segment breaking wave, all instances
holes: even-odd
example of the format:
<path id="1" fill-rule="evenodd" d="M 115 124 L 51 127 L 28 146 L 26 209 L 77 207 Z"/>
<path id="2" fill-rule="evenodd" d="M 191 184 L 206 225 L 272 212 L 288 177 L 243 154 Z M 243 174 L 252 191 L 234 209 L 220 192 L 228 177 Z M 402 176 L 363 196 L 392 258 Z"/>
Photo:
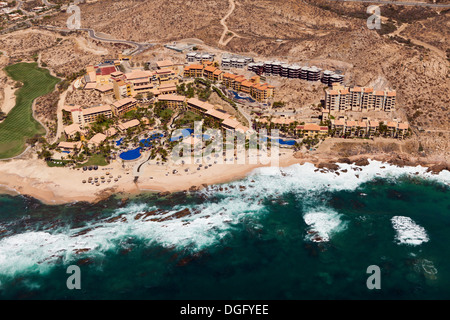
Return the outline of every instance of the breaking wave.
<path id="1" fill-rule="evenodd" d="M 449 186 L 450 174 L 447 170 L 437 175 L 428 174 L 425 167 L 405 167 L 401 168 L 377 161 L 372 161 L 364 167 L 348 164 L 339 164 L 340 168 L 337 172 L 316 169 L 313 164 L 295 165 L 285 168 L 258 168 L 245 179 L 225 184 L 210 186 L 198 192 L 198 196 L 204 199 L 202 203 L 188 206 L 176 205 L 169 210 L 162 210 L 150 205 L 135 203 L 115 210 L 110 218 L 88 223 L 83 228 L 59 228 L 37 231 L 29 231 L 4 237 L 0 241 L 0 275 L 12 276 L 25 272 L 45 272 L 58 263 L 69 263 L 87 255 L 92 256 L 103 256 L 107 251 L 116 250 L 127 245 L 128 239 L 140 239 L 149 245 L 156 244 L 170 248 L 174 247 L 196 251 L 217 244 L 241 222 L 248 217 L 257 219 L 267 211 L 266 200 L 281 199 L 285 194 L 290 193 L 302 200 L 306 198 L 314 199 L 320 193 L 326 191 L 355 190 L 361 185 L 378 177 L 386 179 L 396 179 L 404 175 L 412 175 L 438 181 Z M 330 241 L 334 234 L 345 229 L 346 225 L 342 214 L 316 203 L 316 207 L 306 210 L 303 218 L 308 227 L 306 241 Z M 394 217 L 392 223 L 398 234 L 397 238 L 400 243 L 419 244 L 429 240 L 422 226 L 418 226 L 407 217 Z"/>
<path id="2" fill-rule="evenodd" d="M 411 218 L 403 216 L 394 216 L 391 220 L 394 228 L 397 232 L 396 239 L 400 244 L 419 245 L 425 242 L 428 242 L 429 240 L 428 236 L 425 230 L 422 226 L 416 224 Z"/>

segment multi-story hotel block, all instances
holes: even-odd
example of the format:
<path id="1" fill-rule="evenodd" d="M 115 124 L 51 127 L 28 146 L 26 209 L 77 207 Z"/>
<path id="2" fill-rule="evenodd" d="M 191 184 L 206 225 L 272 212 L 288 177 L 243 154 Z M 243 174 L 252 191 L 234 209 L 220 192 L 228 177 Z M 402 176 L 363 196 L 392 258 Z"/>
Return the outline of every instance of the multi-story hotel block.
<path id="1" fill-rule="evenodd" d="M 320 126 L 316 124 L 308 123 L 310 124 L 301 125 L 297 126 L 296 129 L 297 133 L 299 133 L 303 134 L 308 137 L 312 137 L 317 135 L 320 136 L 326 136 L 328 133 L 328 126 Z"/>
<path id="2" fill-rule="evenodd" d="M 335 83 L 332 89 L 327 89 L 325 92 L 325 109 L 332 111 L 367 111 L 376 110 L 389 112 L 395 109 L 396 92 L 387 90 L 383 91 L 376 91 L 372 88 L 366 88 L 358 87 L 348 88 Z"/>
<path id="3" fill-rule="evenodd" d="M 268 98 L 272 97 L 275 93 L 275 87 L 266 83 L 262 84 L 259 83 L 259 77 L 254 77 L 253 76 L 251 80 L 247 80 L 243 75 L 237 75 L 229 73 L 224 73 L 223 78 L 223 83 L 226 87 L 230 87 L 236 91 L 241 91 L 249 94 L 258 101 L 263 102 L 267 101 Z"/>
<path id="4" fill-rule="evenodd" d="M 386 123 L 385 125 L 387 129 L 384 133 L 385 136 L 396 138 L 403 138 L 408 131 L 409 127 L 408 123 L 405 123 L 393 121 L 363 121 L 347 120 L 340 119 L 336 120 L 331 120 L 331 129 L 334 130 L 334 135 L 337 136 L 360 137 L 372 137 L 380 132 L 380 124 Z"/>
<path id="5" fill-rule="evenodd" d="M 101 115 L 107 118 L 112 118 L 113 114 L 111 106 L 107 105 L 102 105 L 104 106 L 100 106 L 83 109 L 75 109 L 71 111 L 72 120 L 75 124 L 79 124 L 83 127 L 91 123 L 95 122 L 100 115 Z"/>
<path id="6" fill-rule="evenodd" d="M 124 98 L 117 101 L 112 104 L 112 109 L 115 115 L 117 116 L 121 116 L 129 111 L 137 109 L 137 100 L 133 98 L 129 97 L 125 98 Z"/>
<path id="7" fill-rule="evenodd" d="M 158 101 L 163 102 L 165 102 L 168 107 L 174 108 L 178 108 L 180 109 L 184 107 L 186 99 L 184 96 L 177 95 L 171 94 L 167 94 L 165 95 L 159 95 L 158 97 Z"/>
<path id="8" fill-rule="evenodd" d="M 192 77 L 194 78 L 203 77 L 203 73 L 204 65 L 200 64 L 191 64 L 193 65 L 185 66 L 184 71 L 184 77 Z"/>
<path id="9" fill-rule="evenodd" d="M 221 81 L 226 87 L 231 88 L 236 91 L 241 91 L 250 95 L 258 101 L 262 102 L 266 102 L 268 98 L 272 97 L 275 93 L 275 87 L 266 83 L 262 84 L 259 83 L 260 77 L 258 76 L 253 77 L 249 80 L 242 75 L 237 75 L 223 72 L 223 71 L 211 65 L 206 66 L 202 65 L 192 64 L 184 68 L 184 77 L 204 77 L 211 81 Z"/>
<path id="10" fill-rule="evenodd" d="M 209 110 L 214 108 L 215 107 L 211 104 L 207 102 L 204 102 L 196 98 L 191 98 L 187 100 L 187 106 L 189 110 L 197 114 L 202 114 L 208 112 Z"/>

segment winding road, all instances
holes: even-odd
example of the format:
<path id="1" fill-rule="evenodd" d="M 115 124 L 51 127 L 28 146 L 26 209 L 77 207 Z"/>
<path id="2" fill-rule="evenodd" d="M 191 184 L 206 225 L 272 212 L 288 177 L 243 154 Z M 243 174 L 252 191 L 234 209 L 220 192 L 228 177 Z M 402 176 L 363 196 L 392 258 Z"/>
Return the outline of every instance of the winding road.
<path id="1" fill-rule="evenodd" d="M 78 31 L 87 31 L 89 36 L 93 39 L 95 40 L 107 42 L 117 43 L 121 43 L 131 45 L 137 47 L 131 53 L 130 51 L 130 55 L 133 55 L 138 54 L 147 49 L 155 45 L 156 44 L 146 43 L 140 43 L 128 40 L 116 39 L 103 38 L 97 35 L 96 34 L 94 30 L 89 28 L 78 28 L 80 29 L 75 29 Z M 58 27 L 50 26 L 40 26 L 41 28 L 46 29 L 66 32 L 73 31 L 75 31 L 73 30 Z"/>
<path id="2" fill-rule="evenodd" d="M 219 45 L 221 45 L 226 46 L 234 37 L 239 36 L 234 32 L 229 30 L 227 24 L 226 26 L 225 20 L 231 15 L 235 8 L 235 4 L 234 0 L 229 0 L 230 4 L 230 8 L 226 15 L 220 20 L 221 25 L 224 27 L 224 30 L 221 37 L 219 41 Z M 230 38 L 225 41 L 224 40 L 227 35 L 230 31 L 232 34 Z"/>

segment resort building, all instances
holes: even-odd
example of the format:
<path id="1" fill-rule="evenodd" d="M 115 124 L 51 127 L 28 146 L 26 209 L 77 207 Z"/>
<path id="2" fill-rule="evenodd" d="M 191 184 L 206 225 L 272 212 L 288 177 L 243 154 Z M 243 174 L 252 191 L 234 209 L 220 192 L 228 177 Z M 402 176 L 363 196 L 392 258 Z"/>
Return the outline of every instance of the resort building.
<path id="1" fill-rule="evenodd" d="M 107 139 L 107 137 L 106 135 L 101 133 L 98 133 L 95 135 L 89 140 L 88 145 L 92 147 L 93 146 L 98 146 Z"/>
<path id="2" fill-rule="evenodd" d="M 187 100 L 187 106 L 189 110 L 197 114 L 202 114 L 208 112 L 209 110 L 214 108 L 215 107 L 211 104 L 207 102 L 204 102 L 196 98 L 191 98 Z"/>
<path id="3" fill-rule="evenodd" d="M 158 90 L 160 94 L 164 95 L 165 94 L 175 94 L 177 91 L 177 86 L 173 84 L 167 84 L 159 86 Z"/>
<path id="4" fill-rule="evenodd" d="M 70 139 L 74 139 L 76 136 L 78 132 L 80 135 L 81 136 L 85 134 L 84 130 L 82 130 L 80 124 L 76 123 L 74 123 L 64 128 L 64 132 L 67 138 Z"/>
<path id="5" fill-rule="evenodd" d="M 286 118 L 272 118 L 270 122 L 275 125 L 276 128 L 287 127 L 295 122 L 295 120 Z"/>
<path id="6" fill-rule="evenodd" d="M 395 138 L 403 138 L 407 134 L 409 129 L 409 124 L 405 123 L 393 121 L 384 121 L 364 120 L 360 121 L 339 119 L 337 120 L 331 120 L 331 128 L 334 132 L 334 136 L 359 137 L 363 137 L 370 138 L 380 134 L 380 125 L 386 122 L 386 130 L 382 135 Z"/>
<path id="7" fill-rule="evenodd" d="M 250 95 L 258 101 L 261 102 L 267 102 L 267 100 L 275 94 L 275 87 L 266 83 L 260 84 L 260 76 L 255 76 L 248 80 L 242 75 L 237 75 L 225 72 L 211 65 L 207 66 L 194 64 L 184 67 L 184 77 L 203 77 L 211 81 L 220 81 L 227 87 L 237 91 L 241 91 Z"/>
<path id="8" fill-rule="evenodd" d="M 171 60 L 164 60 L 162 61 L 157 61 L 156 63 L 157 69 L 163 69 L 168 68 L 173 70 L 174 64 Z"/>
<path id="9" fill-rule="evenodd" d="M 136 119 L 133 119 L 133 120 L 126 122 L 123 123 L 118 125 L 118 127 L 119 131 L 123 132 L 130 128 L 132 128 L 136 127 L 140 125 L 140 121 Z"/>
<path id="10" fill-rule="evenodd" d="M 167 68 L 163 68 L 163 69 L 156 70 L 154 75 L 158 78 L 159 82 L 159 84 L 169 84 L 167 83 L 176 84 L 174 85 L 178 84 L 178 79 L 177 79 L 175 71 L 171 69 Z"/>
<path id="11" fill-rule="evenodd" d="M 132 110 L 136 110 L 138 106 L 137 104 L 137 100 L 133 98 L 127 97 L 129 98 L 124 98 L 113 103 L 112 105 L 112 109 L 115 115 L 117 116 L 121 116 L 126 113 Z"/>
<path id="12" fill-rule="evenodd" d="M 72 119 L 75 124 L 79 124 L 83 127 L 87 125 L 96 121 L 99 116 L 103 116 L 106 118 L 112 118 L 113 114 L 111 106 L 107 105 L 103 105 L 105 106 L 100 106 L 83 109 L 73 109 L 71 112 Z"/>
<path id="13" fill-rule="evenodd" d="M 201 64 L 191 64 L 193 65 L 186 66 L 184 69 L 184 77 L 191 77 L 195 78 L 202 77 L 203 75 L 203 70 L 204 66 Z"/>
<path id="14" fill-rule="evenodd" d="M 331 111 L 369 111 L 374 110 L 390 112 L 394 110 L 395 104 L 396 92 L 387 90 L 383 91 L 376 91 L 372 88 L 364 88 L 358 87 L 348 88 L 338 84 L 334 84 L 332 88 L 325 91 L 325 108 Z"/>
<path id="15" fill-rule="evenodd" d="M 105 133 L 107 137 L 112 137 L 116 135 L 117 134 L 117 130 L 113 127 L 110 127 L 112 128 L 107 129 Z"/>
<path id="16" fill-rule="evenodd" d="M 203 77 L 204 77 L 211 81 L 214 81 L 214 72 L 219 69 L 215 68 L 217 67 L 212 66 L 208 66 L 203 69 Z"/>
<path id="17" fill-rule="evenodd" d="M 303 136 L 309 137 L 313 137 L 317 135 L 320 136 L 324 136 L 328 135 L 328 126 L 320 126 L 316 124 L 308 123 L 310 124 L 301 125 L 296 127 L 297 134 L 298 133 L 305 135 Z"/>
<path id="18" fill-rule="evenodd" d="M 158 101 L 165 102 L 168 107 L 173 108 L 183 108 L 185 104 L 186 98 L 183 96 L 171 94 L 162 95 L 162 94 L 157 97 Z"/>
<path id="19" fill-rule="evenodd" d="M 205 115 L 212 117 L 215 120 L 221 122 L 231 117 L 231 115 L 222 110 L 219 110 L 211 108 L 206 113 L 205 111 Z"/>
<path id="20" fill-rule="evenodd" d="M 72 152 L 75 150 L 81 150 L 82 146 L 81 140 L 77 142 L 61 142 L 59 143 L 57 148 L 61 150 L 61 151 Z"/>
<path id="21" fill-rule="evenodd" d="M 116 66 L 114 64 L 108 63 L 102 63 L 94 66 L 92 65 L 86 67 L 86 74 L 83 79 L 84 83 L 95 82 L 98 84 L 108 84 L 112 73 L 117 72 Z"/>

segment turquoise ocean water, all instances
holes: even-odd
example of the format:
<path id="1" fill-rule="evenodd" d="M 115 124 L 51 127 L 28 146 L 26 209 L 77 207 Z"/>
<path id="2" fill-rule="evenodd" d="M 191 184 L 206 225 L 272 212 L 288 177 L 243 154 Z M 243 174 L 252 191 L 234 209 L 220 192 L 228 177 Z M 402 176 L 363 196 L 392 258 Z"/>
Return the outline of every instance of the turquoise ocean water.
<path id="1" fill-rule="evenodd" d="M 210 187 L 195 193 L 179 193 L 164 197 L 153 194 L 142 194 L 122 204 L 116 196 L 96 204 L 78 203 L 56 206 L 43 205 L 37 200 L 20 196 L 0 196 L 0 299 L 450 299 L 450 172 L 434 175 L 426 173 L 424 168 L 400 168 L 373 161 L 366 167 L 342 164 L 339 174 L 317 171 L 311 164 L 297 165 L 283 169 L 269 168 L 259 169 L 243 180 Z M 81 290 L 69 290 L 66 285 L 68 265 L 81 266 Z M 366 285 L 369 265 L 378 265 L 381 271 L 381 290 L 369 290 Z"/>

